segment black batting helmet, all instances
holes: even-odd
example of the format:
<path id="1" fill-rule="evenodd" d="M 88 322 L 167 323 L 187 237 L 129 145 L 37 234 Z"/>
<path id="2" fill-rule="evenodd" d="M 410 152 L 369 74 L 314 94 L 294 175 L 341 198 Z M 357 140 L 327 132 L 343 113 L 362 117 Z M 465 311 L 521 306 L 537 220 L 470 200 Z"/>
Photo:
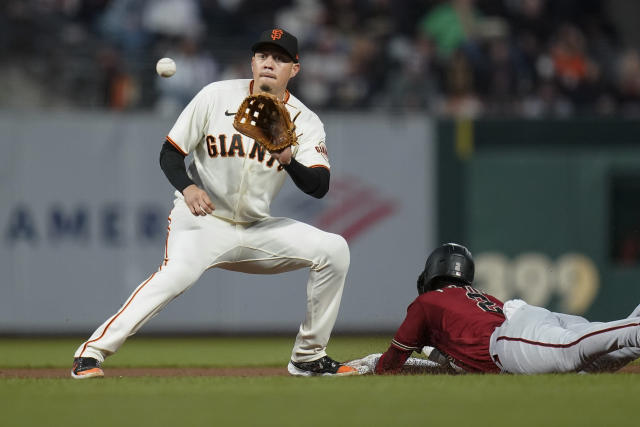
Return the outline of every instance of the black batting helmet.
<path id="1" fill-rule="evenodd" d="M 433 286 L 434 279 L 441 278 L 451 279 L 453 281 L 471 285 L 473 281 L 475 268 L 471 252 L 464 246 L 454 243 L 446 243 L 433 251 L 429 256 L 426 262 L 425 269 L 420 275 L 417 282 L 417 286 L 419 294 L 435 289 Z"/>

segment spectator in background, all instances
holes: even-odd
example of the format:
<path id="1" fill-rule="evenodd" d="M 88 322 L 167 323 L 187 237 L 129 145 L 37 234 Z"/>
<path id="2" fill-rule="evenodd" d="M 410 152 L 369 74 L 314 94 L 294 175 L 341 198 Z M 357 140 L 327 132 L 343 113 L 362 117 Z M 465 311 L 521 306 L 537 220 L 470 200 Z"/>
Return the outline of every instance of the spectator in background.
<path id="1" fill-rule="evenodd" d="M 124 62 L 119 50 L 110 46 L 105 46 L 98 51 L 97 56 L 100 71 L 101 81 L 99 82 L 101 89 L 101 105 L 109 109 L 118 111 L 128 109 L 134 106 L 139 97 L 139 93 L 137 85 L 130 74 L 124 68 L 125 60 Z"/>
<path id="2" fill-rule="evenodd" d="M 294 0 L 292 5 L 285 7 L 276 13 L 274 19 L 276 26 L 280 28 L 286 28 L 294 34 L 297 34 L 298 39 L 301 46 L 305 46 L 307 42 L 317 36 L 324 24 L 327 12 L 325 5 L 315 0 Z"/>
<path id="3" fill-rule="evenodd" d="M 548 39 L 552 32 L 552 22 L 544 15 L 546 0 L 522 0 L 507 3 L 510 7 L 507 16 L 510 27 L 511 50 L 515 67 L 516 81 L 516 90 L 518 98 L 532 99 L 539 84 L 538 62 L 546 48 Z"/>
<path id="4" fill-rule="evenodd" d="M 153 0 L 145 3 L 142 15 L 142 24 L 144 29 L 148 32 L 159 36 L 170 37 L 176 37 L 199 38 L 203 33 L 204 25 L 201 19 L 201 13 L 197 0 Z"/>
<path id="5" fill-rule="evenodd" d="M 390 58 L 394 67 L 392 74 L 396 77 L 389 79 L 387 91 L 389 95 L 389 104 L 391 111 L 410 110 L 433 110 L 438 96 L 438 89 L 437 82 L 439 78 L 437 66 L 435 59 L 435 47 L 432 41 L 422 34 L 418 34 L 413 40 L 402 37 L 395 37 L 389 46 Z"/>
<path id="6" fill-rule="evenodd" d="M 386 63 L 383 55 L 378 44 L 369 37 L 364 35 L 356 37 L 352 40 L 346 75 L 341 79 L 337 88 L 336 99 L 338 108 L 363 108 L 370 105 L 370 98 L 376 90 L 379 90 L 383 84 L 383 76 L 379 74 L 378 65 Z"/>
<path id="7" fill-rule="evenodd" d="M 299 91 L 306 101 L 321 108 L 336 108 L 343 109 L 366 108 L 372 105 L 372 99 L 384 88 L 388 71 L 385 47 L 394 27 L 391 17 L 392 4 L 386 0 L 376 0 L 368 2 L 358 2 L 350 0 L 335 0 L 327 2 L 327 7 L 317 11 L 313 19 L 307 18 L 310 25 L 306 30 L 301 56 L 305 57 L 305 62 L 314 64 L 304 68 L 296 85 Z M 292 13 L 300 7 L 291 9 L 279 18 L 292 18 Z M 300 5 L 306 0 L 299 0 Z"/>
<path id="8" fill-rule="evenodd" d="M 347 73 L 349 65 L 349 54 L 350 46 L 347 40 L 343 39 L 335 29 L 330 27 L 325 27 L 309 40 L 301 54 L 304 59 L 305 66 L 299 75 L 300 80 L 296 86 L 300 94 L 307 102 L 320 108 L 330 107 L 336 104 L 337 88 Z"/>
<path id="9" fill-rule="evenodd" d="M 250 73 L 250 66 L 248 66 L 246 61 L 246 57 L 242 56 L 242 57 L 235 59 L 230 60 L 227 66 L 222 69 L 219 75 L 219 80 L 230 80 L 244 78 Z"/>
<path id="10" fill-rule="evenodd" d="M 223 34 L 237 35 L 238 29 L 244 28 L 244 16 L 241 15 L 240 10 L 242 4 L 242 0 L 219 0 L 215 1 L 200 1 L 201 18 L 206 28 L 206 33 L 214 37 L 218 37 Z"/>
<path id="11" fill-rule="evenodd" d="M 380 105 L 380 100 L 384 95 L 385 81 L 393 77 L 388 66 L 390 59 L 388 46 L 397 30 L 397 24 L 394 20 L 394 11 L 396 7 L 391 0 L 372 0 L 368 2 L 368 7 L 361 11 L 363 34 L 358 35 L 355 39 L 352 62 L 354 72 L 363 77 L 359 78 L 367 89 L 356 105 L 365 108 Z"/>
<path id="12" fill-rule="evenodd" d="M 441 103 L 438 109 L 438 113 L 443 115 L 459 117 L 474 118 L 480 115 L 482 108 L 482 103 L 475 91 L 473 70 L 470 62 L 461 49 L 454 52 L 446 70 L 446 96 Z"/>
<path id="13" fill-rule="evenodd" d="M 421 20 L 419 24 L 420 31 L 426 36 L 434 40 L 438 53 L 442 58 L 447 59 L 451 57 L 462 46 L 474 38 L 480 18 L 480 14 L 474 5 L 475 0 L 451 0 L 442 3 L 429 11 Z"/>
<path id="14" fill-rule="evenodd" d="M 194 39 L 186 37 L 178 41 L 177 50 L 167 52 L 166 56 L 173 58 L 177 65 L 178 71 L 175 75 L 168 79 L 156 79 L 159 96 L 155 108 L 164 115 L 175 115 L 180 112 L 202 87 L 213 81 L 218 80 L 219 76 L 218 64 L 206 50 L 200 48 L 198 42 Z"/>
<path id="15" fill-rule="evenodd" d="M 617 80 L 615 86 L 617 97 L 622 113 L 629 115 L 640 115 L 640 56 L 637 49 L 627 49 L 620 56 L 617 66 Z"/>
<path id="16" fill-rule="evenodd" d="M 488 42 L 487 50 L 488 60 L 487 67 L 489 72 L 484 76 L 486 108 L 488 114 L 508 114 L 512 111 L 517 99 L 517 73 L 508 39 L 502 35 L 494 38 Z"/>
<path id="17" fill-rule="evenodd" d="M 604 0 L 431 0 L 408 0 L 395 3 L 391 0 L 273 0 L 267 3 L 244 0 L 73 0 L 69 1 L 4 0 L 0 7 L 0 45 L 6 66 L 0 70 L 0 79 L 8 89 L 0 102 L 4 106 L 31 105 L 35 107 L 90 108 L 153 108 L 159 96 L 165 97 L 167 88 L 158 94 L 159 84 L 150 66 L 161 56 L 168 55 L 167 46 L 185 37 L 198 40 L 197 50 L 189 58 L 213 54 L 224 76 L 246 75 L 238 69 L 237 47 L 250 43 L 256 37 L 251 28 L 272 26 L 274 22 L 289 28 L 296 26 L 300 35 L 301 56 L 314 67 L 305 67 L 292 85 L 307 103 L 316 108 L 365 109 L 392 105 L 394 110 L 423 110 L 443 114 L 461 110 L 481 115 L 567 116 L 573 114 L 613 114 L 640 115 L 640 107 L 634 81 L 635 55 L 622 46 L 635 40 L 627 32 L 623 41 L 608 18 L 614 5 Z M 177 75 L 161 84 L 177 84 L 181 69 Z M 627 10 L 640 9 L 630 1 Z M 48 77 L 53 74 L 62 76 L 54 81 Z"/>
<path id="18" fill-rule="evenodd" d="M 593 63 L 587 54 L 585 37 L 579 29 L 574 26 L 566 24 L 562 26 L 557 33 L 550 50 L 553 63 L 556 81 L 560 89 L 575 103 L 583 103 L 585 96 L 591 97 L 594 95 L 586 93 L 591 87 L 598 77 L 598 72 L 597 65 Z"/>
<path id="19" fill-rule="evenodd" d="M 125 54 L 131 57 L 135 57 L 139 51 L 147 46 L 150 41 L 149 35 L 142 26 L 142 15 L 144 8 L 144 2 L 136 0 L 111 0 L 101 17 L 97 19 L 99 31 L 98 32 L 107 42 L 122 49 Z"/>
<path id="20" fill-rule="evenodd" d="M 361 7 L 364 6 L 355 0 L 326 0 L 328 10 L 332 12 L 327 15 L 326 25 L 327 25 L 335 29 L 338 33 L 347 36 L 347 38 L 362 29 L 361 21 L 362 15 L 362 11 Z"/>
<path id="21" fill-rule="evenodd" d="M 534 54 L 541 52 L 545 47 L 549 38 L 553 32 L 554 24 L 545 13 L 546 0 L 522 0 L 508 2 L 509 7 L 508 16 L 514 40 L 518 47 L 524 51 Z"/>

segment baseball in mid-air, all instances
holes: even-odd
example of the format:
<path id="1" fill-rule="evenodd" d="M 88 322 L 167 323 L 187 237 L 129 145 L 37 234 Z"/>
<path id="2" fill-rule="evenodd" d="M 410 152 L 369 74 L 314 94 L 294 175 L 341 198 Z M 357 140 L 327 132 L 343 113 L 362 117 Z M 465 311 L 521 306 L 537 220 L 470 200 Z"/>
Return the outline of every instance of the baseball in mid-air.
<path id="1" fill-rule="evenodd" d="M 176 71 L 176 64 L 173 59 L 165 57 L 157 61 L 156 68 L 157 74 L 162 77 L 170 77 L 174 75 Z"/>

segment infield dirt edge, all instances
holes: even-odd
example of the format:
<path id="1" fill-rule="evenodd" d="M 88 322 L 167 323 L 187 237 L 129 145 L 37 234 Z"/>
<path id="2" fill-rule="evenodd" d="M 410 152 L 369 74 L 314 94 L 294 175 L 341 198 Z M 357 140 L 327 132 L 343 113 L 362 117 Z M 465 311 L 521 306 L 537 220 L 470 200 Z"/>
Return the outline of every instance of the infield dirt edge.
<path id="1" fill-rule="evenodd" d="M 143 377 L 252 377 L 275 376 L 287 376 L 289 375 L 285 367 L 248 367 L 226 368 L 149 368 L 109 368 L 105 369 L 105 378 Z M 70 369 L 50 368 L 6 368 L 0 370 L 0 378 L 70 378 Z M 618 373 L 625 373 L 640 374 L 640 365 L 631 365 L 621 369 Z"/>

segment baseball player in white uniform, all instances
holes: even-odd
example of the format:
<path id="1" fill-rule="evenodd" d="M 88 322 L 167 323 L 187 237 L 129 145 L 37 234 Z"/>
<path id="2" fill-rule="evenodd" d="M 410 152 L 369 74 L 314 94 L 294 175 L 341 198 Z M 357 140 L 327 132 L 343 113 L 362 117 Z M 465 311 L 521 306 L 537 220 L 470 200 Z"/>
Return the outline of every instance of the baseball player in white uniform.
<path id="1" fill-rule="evenodd" d="M 270 217 L 270 204 L 288 176 L 306 193 L 318 198 L 325 195 L 329 186 L 329 165 L 323 125 L 318 116 L 287 91 L 287 82 L 299 72 L 297 39 L 281 28 L 266 30 L 252 47 L 251 63 L 253 79 L 214 82 L 203 88 L 186 107 L 167 136 L 160 157 L 161 168 L 177 191 L 170 217 L 164 259 L 159 269 L 137 287 L 117 312 L 96 329 L 92 336 L 76 350 L 72 378 L 91 378 L 105 375 L 100 367 L 106 357 L 116 352 L 128 337 L 133 334 L 171 301 L 193 285 L 207 269 L 216 267 L 246 273 L 271 274 L 306 268 L 310 270 L 307 286 L 307 313 L 296 338 L 288 368 L 290 375 L 357 375 L 356 370 L 332 359 L 326 354 L 326 347 L 337 316 L 350 259 L 348 244 L 342 237 L 292 219 Z M 298 145 L 276 152 L 269 152 L 253 140 L 237 132 L 233 126 L 235 112 L 247 95 L 261 92 L 271 93 L 283 101 L 292 117 L 300 113 L 296 121 Z M 189 154 L 194 154 L 187 171 L 183 159 Z"/>

